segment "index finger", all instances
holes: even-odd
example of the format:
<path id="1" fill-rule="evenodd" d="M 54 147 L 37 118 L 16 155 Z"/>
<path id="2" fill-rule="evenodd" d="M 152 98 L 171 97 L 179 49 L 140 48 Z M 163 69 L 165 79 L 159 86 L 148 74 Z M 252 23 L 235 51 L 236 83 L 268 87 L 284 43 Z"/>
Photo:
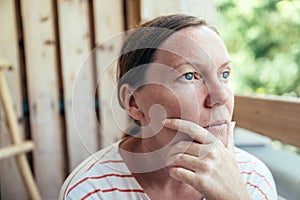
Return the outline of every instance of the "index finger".
<path id="1" fill-rule="evenodd" d="M 165 119 L 163 122 L 164 126 L 168 128 L 173 130 L 177 130 L 188 135 L 193 139 L 198 142 L 203 144 L 207 144 L 211 143 L 217 139 L 214 135 L 212 135 L 209 131 L 195 123 L 190 121 L 179 119 Z"/>
<path id="2" fill-rule="evenodd" d="M 234 154 L 234 130 L 236 123 L 237 122 L 230 122 L 228 125 L 228 141 L 226 147 L 232 154 L 233 156 Z"/>

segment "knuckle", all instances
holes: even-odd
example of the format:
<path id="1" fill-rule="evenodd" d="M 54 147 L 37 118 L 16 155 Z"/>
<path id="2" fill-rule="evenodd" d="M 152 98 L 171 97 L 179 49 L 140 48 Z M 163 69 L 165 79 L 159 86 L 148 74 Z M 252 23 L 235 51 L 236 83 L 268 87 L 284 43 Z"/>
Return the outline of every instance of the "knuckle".
<path id="1" fill-rule="evenodd" d="M 208 154 L 209 152 L 204 149 L 206 148 L 202 147 L 201 148 L 197 150 L 198 154 L 198 157 L 200 160 L 205 159 L 205 158 Z"/>
<path id="2" fill-rule="evenodd" d="M 212 174 L 214 170 L 214 168 L 215 168 L 211 162 L 203 162 L 202 166 L 204 173 L 208 174 Z"/>
<path id="3" fill-rule="evenodd" d="M 182 160 L 182 154 L 177 154 L 174 158 L 174 164 L 179 164 Z"/>
<path id="4" fill-rule="evenodd" d="M 179 146 L 176 146 L 180 149 L 183 149 L 187 146 L 185 142 L 186 141 L 181 141 L 176 144 Z"/>
<path id="5" fill-rule="evenodd" d="M 177 176 L 181 175 L 180 174 L 180 173 L 177 167 L 175 168 L 171 168 L 172 175 L 173 174 Z"/>
<path id="6" fill-rule="evenodd" d="M 178 160 L 181 162 L 187 162 L 187 157 L 183 154 L 180 155 Z"/>

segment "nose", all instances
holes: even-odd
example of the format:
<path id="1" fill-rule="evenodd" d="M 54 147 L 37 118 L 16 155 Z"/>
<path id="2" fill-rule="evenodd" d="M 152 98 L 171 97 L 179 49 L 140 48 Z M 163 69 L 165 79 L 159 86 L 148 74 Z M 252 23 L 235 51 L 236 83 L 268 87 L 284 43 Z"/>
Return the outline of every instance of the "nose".
<path id="1" fill-rule="evenodd" d="M 217 105 L 222 105 L 226 103 L 229 99 L 230 97 L 230 93 L 229 91 L 225 89 L 224 85 L 218 81 L 218 82 L 213 84 L 207 85 L 206 84 L 207 94 L 205 101 L 205 107 L 209 108 L 213 107 Z"/>

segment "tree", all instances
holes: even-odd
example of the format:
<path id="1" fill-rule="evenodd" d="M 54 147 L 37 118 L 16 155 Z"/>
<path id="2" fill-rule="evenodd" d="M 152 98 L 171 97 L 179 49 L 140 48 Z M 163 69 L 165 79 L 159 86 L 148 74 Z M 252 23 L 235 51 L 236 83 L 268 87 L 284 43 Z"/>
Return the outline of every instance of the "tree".
<path id="1" fill-rule="evenodd" d="M 234 68 L 233 85 L 237 93 L 257 93 L 295 96 L 300 97 L 300 1 L 296 0 L 253 0 L 249 1 L 233 0 L 217 0 L 216 5 L 221 21 L 220 27 L 220 31 L 221 36 L 225 41 L 232 59 Z"/>

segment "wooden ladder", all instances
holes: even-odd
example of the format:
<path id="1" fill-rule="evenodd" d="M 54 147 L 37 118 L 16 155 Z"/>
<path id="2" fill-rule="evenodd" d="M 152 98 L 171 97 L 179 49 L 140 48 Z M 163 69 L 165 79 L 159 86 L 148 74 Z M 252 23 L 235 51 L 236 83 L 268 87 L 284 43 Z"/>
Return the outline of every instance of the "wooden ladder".
<path id="1" fill-rule="evenodd" d="M 16 160 L 17 164 L 19 170 L 26 189 L 29 195 L 32 200 L 40 200 L 42 199 L 32 173 L 25 153 L 32 150 L 34 147 L 33 141 L 22 141 L 17 121 L 17 117 L 13 109 L 11 98 L 7 85 L 4 75 L 4 70 L 11 68 L 10 64 L 4 60 L 0 60 L 0 101 L 2 102 L 3 106 L 4 113 L 7 118 L 7 123 L 9 131 L 10 136 L 12 141 L 12 145 L 0 148 L 0 160 L 4 158 L 10 157 L 14 156 Z"/>

